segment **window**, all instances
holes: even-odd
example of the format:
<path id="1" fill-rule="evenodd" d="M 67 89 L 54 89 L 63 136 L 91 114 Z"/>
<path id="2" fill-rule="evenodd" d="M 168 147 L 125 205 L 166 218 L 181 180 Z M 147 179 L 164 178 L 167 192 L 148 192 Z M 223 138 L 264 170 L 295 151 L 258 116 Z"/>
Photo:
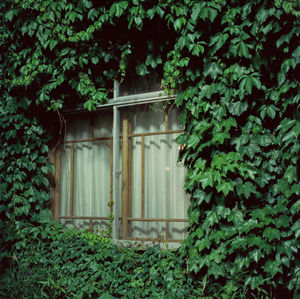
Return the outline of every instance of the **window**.
<path id="1" fill-rule="evenodd" d="M 113 214 L 113 236 L 117 239 L 150 241 L 155 240 L 179 241 L 184 238 L 187 224 L 187 212 L 189 200 L 184 191 L 184 180 L 186 172 L 184 168 L 177 160 L 179 150 L 175 140 L 181 131 L 178 124 L 178 112 L 174 105 L 170 104 L 167 108 L 163 108 L 161 92 L 152 92 L 135 95 L 115 97 L 109 104 L 102 107 L 95 113 L 71 115 L 68 119 L 65 140 L 55 158 L 56 168 L 61 170 L 56 172 L 57 186 L 55 193 L 55 217 L 66 226 L 72 226 L 81 229 L 105 230 Z M 122 94 L 126 93 L 125 87 Z"/>

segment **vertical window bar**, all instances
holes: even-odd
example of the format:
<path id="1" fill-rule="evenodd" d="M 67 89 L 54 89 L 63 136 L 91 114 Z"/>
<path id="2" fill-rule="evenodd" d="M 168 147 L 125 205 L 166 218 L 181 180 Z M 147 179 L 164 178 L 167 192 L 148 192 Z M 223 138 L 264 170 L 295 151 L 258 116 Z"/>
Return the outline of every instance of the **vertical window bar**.
<path id="1" fill-rule="evenodd" d="M 145 138 L 143 134 L 141 137 L 141 218 L 144 219 L 145 217 L 145 211 L 144 194 L 145 182 L 144 171 L 145 165 L 144 148 L 144 142 L 145 144 L 144 138 Z"/>
<path id="2" fill-rule="evenodd" d="M 169 239 L 169 221 L 167 221 L 165 222 L 166 226 L 166 241 L 170 240 Z"/>
<path id="3" fill-rule="evenodd" d="M 168 116 L 168 112 L 166 111 L 164 111 L 164 121 L 165 131 L 168 131 L 169 127 L 168 122 L 169 124 Z"/>
<path id="4" fill-rule="evenodd" d="M 111 138 L 110 141 L 110 205 L 109 203 L 110 211 L 111 215 L 113 212 L 113 138 Z"/>
<path id="5" fill-rule="evenodd" d="M 123 121 L 123 145 L 122 166 L 122 238 L 126 240 L 128 229 L 128 219 L 127 221 L 128 215 L 128 119 L 126 115 Z"/>
<path id="6" fill-rule="evenodd" d="M 74 174 L 74 144 L 72 141 L 71 145 L 70 154 L 70 216 L 73 216 L 73 192 Z"/>
<path id="7" fill-rule="evenodd" d="M 113 97 L 115 101 L 119 95 L 119 85 L 117 80 L 114 80 L 114 92 Z"/>
<path id="8" fill-rule="evenodd" d="M 129 137 L 128 140 L 128 177 L 127 181 L 128 187 L 128 212 L 127 217 L 132 217 L 132 208 L 133 210 L 132 203 L 132 170 L 133 168 L 132 159 L 133 161 L 132 156 L 133 152 L 132 151 L 132 137 Z M 127 232 L 130 236 L 132 233 L 132 223 L 130 222 L 128 222 Z M 132 132 L 132 124 L 130 119 L 128 119 L 128 134 L 131 134 Z"/>
<path id="9" fill-rule="evenodd" d="M 119 210 L 118 194 L 119 186 L 119 172 L 120 174 L 119 165 L 119 138 L 120 116 L 120 112 L 116 106 L 114 106 L 113 109 L 113 188 L 113 210 L 114 218 L 112 228 L 112 239 L 114 240 L 118 239 L 119 235 L 119 225 L 120 227 L 119 219 L 120 215 Z"/>
<path id="10" fill-rule="evenodd" d="M 55 152 L 55 184 L 54 203 L 54 218 L 57 222 L 59 220 L 60 206 L 60 195 L 61 175 L 61 150 L 60 146 L 58 146 Z"/>

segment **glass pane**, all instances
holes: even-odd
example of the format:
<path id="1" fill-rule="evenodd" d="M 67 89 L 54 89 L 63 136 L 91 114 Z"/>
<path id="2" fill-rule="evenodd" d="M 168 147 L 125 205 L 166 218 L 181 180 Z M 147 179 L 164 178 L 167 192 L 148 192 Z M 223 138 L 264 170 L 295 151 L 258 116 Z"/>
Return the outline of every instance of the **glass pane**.
<path id="1" fill-rule="evenodd" d="M 175 108 L 165 111 L 160 103 L 153 105 L 139 105 L 139 107 L 124 109 L 122 116 L 127 116 L 131 123 L 132 128 L 131 133 L 133 135 L 130 139 L 131 150 L 130 154 L 132 158 L 129 166 L 131 174 L 130 212 L 128 216 L 133 218 L 160 219 L 187 219 L 187 211 L 189 204 L 189 199 L 184 190 L 184 184 L 186 172 L 185 168 L 181 164 L 177 162 L 179 152 L 176 137 L 180 134 L 169 131 L 179 129 L 178 120 L 178 114 Z M 139 238 L 165 239 L 167 226 L 165 221 L 131 221 L 129 227 L 130 237 Z M 188 223 L 178 222 L 169 222 L 168 239 L 183 239 L 185 235 L 185 228 Z M 168 113 L 168 120 L 166 123 L 165 114 Z M 142 200 L 142 188 L 144 188 L 144 197 Z M 142 208 L 142 202 L 144 199 L 144 208 Z M 165 134 L 167 127 L 169 132 Z M 144 165 L 144 173 L 141 172 Z"/>
<path id="2" fill-rule="evenodd" d="M 123 96 L 132 95 L 150 92 L 162 90 L 161 85 L 161 78 L 156 74 L 152 74 L 147 76 L 142 77 L 137 75 L 132 76 L 128 75 L 124 81 L 124 82 L 120 84 L 119 89 L 119 96 Z"/>
<path id="3" fill-rule="evenodd" d="M 60 216 L 71 216 L 70 212 L 71 202 L 71 163 L 73 168 L 73 217 L 108 217 L 110 213 L 110 209 L 108 205 L 111 198 L 111 172 L 112 144 L 111 140 L 112 132 L 112 113 L 89 114 L 68 120 L 66 134 L 67 140 L 63 148 L 61 156 L 61 179 Z M 83 229 L 89 229 L 92 222 L 93 226 L 102 219 L 91 220 L 87 219 L 75 219 L 61 219 L 61 222 L 67 225 L 73 225 L 78 228 Z M 71 153 L 73 147 L 73 164 L 71 161 Z M 72 143 L 74 140 L 78 142 Z M 98 228 L 99 231 L 103 228 Z"/>

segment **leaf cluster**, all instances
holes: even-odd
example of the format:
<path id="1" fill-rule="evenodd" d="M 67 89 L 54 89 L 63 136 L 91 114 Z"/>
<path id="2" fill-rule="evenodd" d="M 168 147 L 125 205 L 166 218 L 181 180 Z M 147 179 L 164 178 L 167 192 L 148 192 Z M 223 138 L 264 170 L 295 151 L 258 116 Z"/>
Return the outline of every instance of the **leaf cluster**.
<path id="1" fill-rule="evenodd" d="M 130 248 L 114 245 L 109 238 L 89 232 L 79 232 L 75 230 L 64 230 L 62 226 L 51 221 L 37 226 L 22 223 L 17 227 L 18 241 L 13 245 L 10 267 L 3 272 L 0 279 L 0 293 L 11 298 L 21 297 L 58 298 L 120 298 L 195 298 L 200 291 L 200 284 L 187 277 L 180 258 L 176 251 L 162 250 L 159 246 Z"/>
<path id="2" fill-rule="evenodd" d="M 176 104 L 182 112 L 179 120 L 185 132 L 177 139 L 181 149 L 180 157 L 188 169 L 185 188 L 191 196 L 189 235 L 181 248 L 181 256 L 186 262 L 189 275 L 194 275 L 194 282 L 200 277 L 214 286 L 223 297 L 253 297 L 296 296 L 300 286 L 299 251 L 299 197 L 300 193 L 299 170 L 300 133 L 299 96 L 299 10 L 293 1 L 268 1 L 258 0 L 242 3 L 235 1 L 177 1 L 173 0 L 95 1 L 86 0 L 74 1 L 59 0 L 53 1 L 7 0 L 0 3 L 2 23 L 0 29 L 0 150 L 0 217 L 16 224 L 22 219 L 37 224 L 45 216 L 49 198 L 50 173 L 54 170 L 48 160 L 49 145 L 47 132 L 55 132 L 52 136 L 62 135 L 61 128 L 45 121 L 54 117 L 61 119 L 60 109 L 80 105 L 92 111 L 100 103 L 105 103 L 113 91 L 112 80 L 121 81 L 125 78 L 134 82 L 138 76 L 150 76 L 153 70 L 163 77 L 163 86 L 168 92 L 176 91 Z M 155 286 L 158 277 L 162 276 L 164 289 L 172 292 L 162 266 L 144 269 L 138 264 L 131 267 L 133 280 L 129 283 L 127 275 L 111 274 L 126 286 L 138 286 L 142 293 L 132 293 L 132 296 L 156 296 L 155 290 L 147 294 L 148 286 L 141 276 L 148 277 Z M 13 243 L 14 234 L 8 229 L 4 241 L 7 255 Z M 125 266 L 116 248 L 117 260 L 113 261 L 114 271 Z M 111 284 L 102 285 L 106 280 L 99 280 L 102 288 L 110 287 L 116 280 L 106 277 Z M 73 276 L 69 263 L 62 279 Z M 118 296 L 128 291 L 118 284 Z M 91 272 L 87 275 L 105 275 L 105 271 Z M 71 279 L 66 284 L 77 290 Z M 201 290 L 207 290 L 205 282 Z M 60 252 L 59 245 L 54 251 Z"/>

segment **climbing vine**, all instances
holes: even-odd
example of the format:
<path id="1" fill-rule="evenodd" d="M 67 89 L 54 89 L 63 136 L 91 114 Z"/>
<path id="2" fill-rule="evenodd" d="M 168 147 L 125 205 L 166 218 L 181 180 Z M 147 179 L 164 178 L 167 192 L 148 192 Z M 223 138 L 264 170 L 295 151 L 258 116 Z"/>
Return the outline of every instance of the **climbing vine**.
<path id="1" fill-rule="evenodd" d="M 2 23 L 0 29 L 0 136 L 1 140 L 0 181 L 0 214 L 2 228 L 9 222 L 17 224 L 26 221 L 37 223 L 49 216 L 49 173 L 54 170 L 48 158 L 49 148 L 55 146 L 61 129 L 59 121 L 63 108 L 79 106 L 94 111 L 98 104 L 105 103 L 111 95 L 113 79 L 120 81 L 131 75 L 148 76 L 154 69 L 163 79 L 163 85 L 167 92 L 176 91 L 175 103 L 181 111 L 180 122 L 185 131 L 177 140 L 181 148 L 180 157 L 188 169 L 185 189 L 191 196 L 189 234 L 180 250 L 181 257 L 185 260 L 188 273 L 217 286 L 227 296 L 277 296 L 279 291 L 296 296 L 300 283 L 299 252 L 300 223 L 297 215 L 300 209 L 300 169 L 299 56 L 299 9 L 295 1 L 229 1 L 217 0 L 213 1 L 137 0 L 129 1 L 5 0 L 0 3 Z M 2 242 L 9 253 L 12 236 L 8 235 Z"/>

